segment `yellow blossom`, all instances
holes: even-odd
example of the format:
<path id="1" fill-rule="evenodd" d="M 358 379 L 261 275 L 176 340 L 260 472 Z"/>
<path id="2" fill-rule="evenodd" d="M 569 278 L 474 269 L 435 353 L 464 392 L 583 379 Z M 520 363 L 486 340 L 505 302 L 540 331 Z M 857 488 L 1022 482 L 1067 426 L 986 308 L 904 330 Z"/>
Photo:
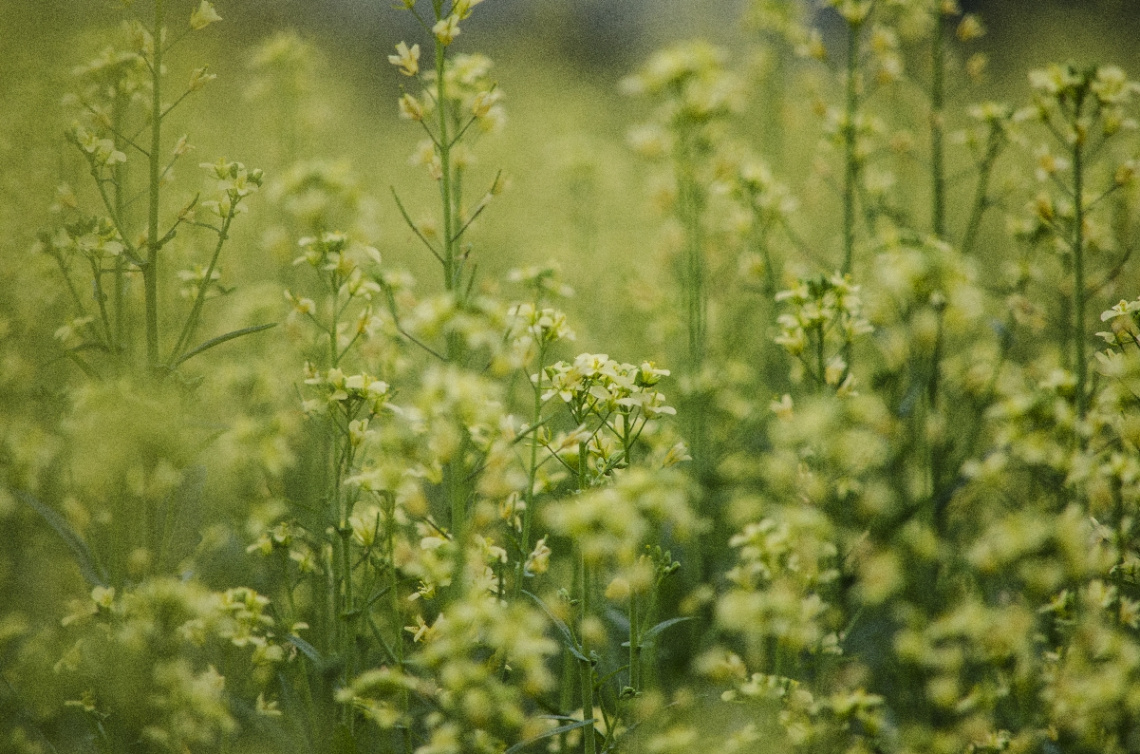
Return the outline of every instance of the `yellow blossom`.
<path id="1" fill-rule="evenodd" d="M 415 76 L 419 70 L 420 46 L 416 43 L 409 48 L 405 42 L 401 41 L 396 46 L 396 54 L 388 56 L 388 61 L 399 69 L 402 74 L 406 76 Z"/>
<path id="2" fill-rule="evenodd" d="M 217 13 L 212 3 L 207 0 L 201 0 L 197 9 L 191 14 L 190 23 L 191 28 L 195 30 L 199 30 L 204 28 L 212 23 L 223 20 L 221 16 Z"/>

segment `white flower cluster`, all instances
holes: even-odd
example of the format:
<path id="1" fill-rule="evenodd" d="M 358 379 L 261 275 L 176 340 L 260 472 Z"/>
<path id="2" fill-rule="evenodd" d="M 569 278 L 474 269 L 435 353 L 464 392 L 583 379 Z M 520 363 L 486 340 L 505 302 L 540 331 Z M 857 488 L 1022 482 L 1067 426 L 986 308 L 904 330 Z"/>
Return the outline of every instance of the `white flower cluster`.
<path id="1" fill-rule="evenodd" d="M 575 340 L 575 333 L 568 325 L 565 313 L 551 308 L 537 308 L 533 305 L 524 303 L 513 306 L 508 310 L 509 323 L 513 334 L 518 338 L 530 340 L 537 344 L 546 344 L 566 340 Z"/>
<path id="2" fill-rule="evenodd" d="M 305 400 L 303 406 L 306 412 L 316 412 L 340 405 L 356 402 L 367 404 L 374 415 L 380 413 L 389 400 L 390 390 L 389 384 L 366 373 L 347 375 L 339 368 L 331 368 L 322 372 L 310 363 L 306 363 L 304 384 L 312 386 L 320 392 L 320 399 Z"/>
<path id="3" fill-rule="evenodd" d="M 575 421 L 582 422 L 591 414 L 606 417 L 615 413 L 630 414 L 639 411 L 648 419 L 675 414 L 675 409 L 665 404 L 665 396 L 655 387 L 662 377 L 669 375 L 669 371 L 657 368 L 650 362 L 644 362 L 639 366 L 616 362 L 604 354 L 582 353 L 571 363 L 561 361 L 544 368 L 544 378 L 548 386 L 541 397 L 545 401 L 557 396 L 567 405 Z M 540 377 L 534 374 L 531 380 L 537 383 Z"/>
<path id="4" fill-rule="evenodd" d="M 236 214 L 246 210 L 239 204 L 243 199 L 261 188 L 264 176 L 261 169 L 247 169 L 243 163 L 228 161 L 223 158 L 213 163 L 201 163 L 201 167 L 217 180 L 216 189 L 218 193 L 216 198 L 202 202 L 201 206 L 209 210 L 224 220 L 231 218 Z"/>

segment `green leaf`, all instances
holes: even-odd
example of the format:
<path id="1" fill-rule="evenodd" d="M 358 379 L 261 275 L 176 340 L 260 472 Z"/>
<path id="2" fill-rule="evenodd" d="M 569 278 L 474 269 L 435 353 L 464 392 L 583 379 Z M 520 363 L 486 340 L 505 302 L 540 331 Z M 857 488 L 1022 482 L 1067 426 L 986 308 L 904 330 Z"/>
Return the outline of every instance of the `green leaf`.
<path id="1" fill-rule="evenodd" d="M 317 666 L 317 668 L 322 669 L 326 667 L 327 663 L 318 650 L 312 645 L 303 639 L 293 634 L 285 635 L 286 640 L 295 646 Z"/>
<path id="2" fill-rule="evenodd" d="M 201 540 L 202 501 L 206 478 L 206 467 L 199 464 L 184 470 L 179 486 L 163 499 L 158 511 L 157 532 L 160 548 L 158 561 L 160 570 L 173 568 L 194 552 Z"/>
<path id="3" fill-rule="evenodd" d="M 52 527 L 70 549 L 83 577 L 93 586 L 107 586 L 109 579 L 98 563 L 89 547 L 61 515 L 29 494 L 22 491 L 15 491 L 15 496 L 31 508 Z"/>
<path id="4" fill-rule="evenodd" d="M 242 336 L 266 330 L 275 327 L 277 323 L 268 323 L 244 328 L 227 333 L 209 340 L 192 349 L 181 356 L 172 364 L 171 368 L 176 368 L 188 360 L 211 348 Z"/>
<path id="5" fill-rule="evenodd" d="M 595 720 L 590 718 L 554 728 L 528 740 L 521 742 L 505 750 L 504 754 L 514 754 L 529 745 L 538 741 L 593 724 Z"/>
<path id="6" fill-rule="evenodd" d="M 583 654 L 570 629 L 565 622 L 558 618 L 540 598 L 527 590 L 522 590 L 523 593 L 537 603 L 554 624 L 561 637 L 564 646 L 578 659 L 585 662 L 590 662 L 590 659 Z"/>
<path id="7" fill-rule="evenodd" d="M 654 637 L 661 633 L 668 628 L 682 622 L 693 620 L 693 617 L 677 617 L 665 620 L 655 625 L 641 634 L 639 641 L 643 646 Z"/>

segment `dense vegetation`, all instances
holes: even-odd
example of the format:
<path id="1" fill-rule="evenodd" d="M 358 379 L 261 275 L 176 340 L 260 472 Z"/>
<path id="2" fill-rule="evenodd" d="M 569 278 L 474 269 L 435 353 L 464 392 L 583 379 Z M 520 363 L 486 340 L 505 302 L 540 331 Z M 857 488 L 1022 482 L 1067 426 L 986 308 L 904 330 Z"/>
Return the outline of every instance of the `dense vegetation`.
<path id="1" fill-rule="evenodd" d="M 483 0 L 407 0 L 373 10 L 405 21 L 412 35 L 387 53 L 394 102 L 373 113 L 328 50 L 299 32 L 277 32 L 237 56 L 218 38 L 226 3 L 138 0 L 108 7 L 104 23 L 52 48 L 65 56 L 14 101 L 64 97 L 64 119 L 17 107 L 4 112 L 0 328 L 0 751 L 27 752 L 676 752 L 1123 752 L 1140 750 L 1140 287 L 1134 268 L 1138 85 L 1115 65 L 1078 62 L 1031 69 L 1017 102 L 973 101 L 987 77 L 983 20 L 948 0 L 751 1 L 740 24 L 747 50 L 687 40 L 656 51 L 613 92 L 550 65 L 501 73 L 474 31 Z M 515 133 L 506 113 L 515 101 L 530 110 Z"/>

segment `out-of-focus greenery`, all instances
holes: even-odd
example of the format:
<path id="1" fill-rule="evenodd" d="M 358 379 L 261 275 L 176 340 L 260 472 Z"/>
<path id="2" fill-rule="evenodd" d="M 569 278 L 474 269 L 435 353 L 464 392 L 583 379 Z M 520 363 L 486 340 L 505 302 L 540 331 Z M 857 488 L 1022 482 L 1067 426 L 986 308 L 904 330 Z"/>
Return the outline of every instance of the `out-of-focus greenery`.
<path id="1" fill-rule="evenodd" d="M 0 3 L 0 557 L 0 751 L 597 752 L 690 750 L 851 752 L 1134 751 L 1140 748 L 1140 591 L 1138 556 L 1140 277 L 1135 270 L 1138 93 L 1126 69 L 1137 48 L 1127 5 L 841 0 L 733 4 L 565 2 L 247 2 Z M 155 9 L 170 31 L 155 53 Z"/>

